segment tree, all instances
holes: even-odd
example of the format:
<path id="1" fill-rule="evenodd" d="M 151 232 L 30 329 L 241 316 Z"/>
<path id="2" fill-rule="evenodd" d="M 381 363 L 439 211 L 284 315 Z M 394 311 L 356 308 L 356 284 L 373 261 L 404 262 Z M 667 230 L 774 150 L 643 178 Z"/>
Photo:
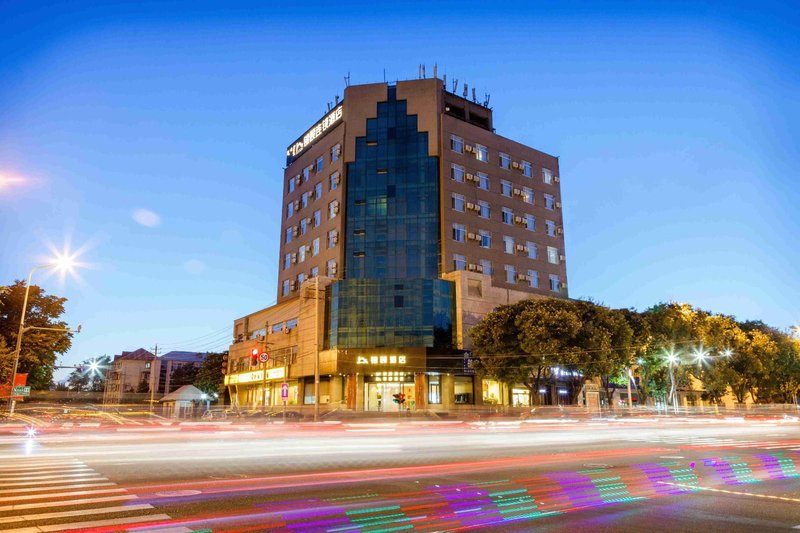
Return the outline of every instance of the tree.
<path id="1" fill-rule="evenodd" d="M 210 394 L 215 393 L 220 391 L 224 382 L 224 375 L 222 372 L 222 368 L 224 353 L 208 353 L 195 378 L 194 385 L 205 393 Z"/>
<path id="2" fill-rule="evenodd" d="M 48 389 L 52 379 L 53 370 L 58 354 L 63 354 L 71 348 L 71 332 L 31 330 L 25 333 L 21 349 L 18 372 L 28 374 L 28 385 L 35 389 Z M 45 294 L 41 288 L 31 284 L 26 315 L 26 326 L 67 329 L 67 324 L 59 319 L 64 312 L 65 298 Z M 26 285 L 24 281 L 19 280 L 9 286 L 3 287 L 0 291 L 0 336 L 7 347 L 13 351 L 16 344 Z M 10 368 L 0 378 L 4 384 L 11 381 Z"/>
<path id="3" fill-rule="evenodd" d="M 179 387 L 185 385 L 192 384 L 195 380 L 199 371 L 199 367 L 189 363 L 190 364 L 182 364 L 173 368 L 170 379 L 170 389 L 174 390 Z"/>
<path id="4" fill-rule="evenodd" d="M 150 392 L 150 385 L 148 380 L 149 379 L 143 378 L 138 385 L 136 391 L 138 393 L 146 393 Z"/>
<path id="5" fill-rule="evenodd" d="M 106 375 L 111 365 L 111 358 L 106 355 L 100 357 L 84 361 L 77 366 L 80 367 L 75 369 L 69 374 L 67 382 L 68 386 L 71 390 L 89 392 L 103 392 L 105 385 Z"/>

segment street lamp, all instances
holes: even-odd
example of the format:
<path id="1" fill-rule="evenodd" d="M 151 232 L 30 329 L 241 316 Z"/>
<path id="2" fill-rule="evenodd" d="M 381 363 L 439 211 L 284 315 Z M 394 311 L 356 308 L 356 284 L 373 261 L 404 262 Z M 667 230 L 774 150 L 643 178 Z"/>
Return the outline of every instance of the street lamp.
<path id="1" fill-rule="evenodd" d="M 698 366 L 702 366 L 702 363 L 704 363 L 708 357 L 708 350 L 704 349 L 702 345 L 700 347 L 693 350 L 693 354 L 695 358 L 695 360 L 698 364 Z"/>
<path id="2" fill-rule="evenodd" d="M 16 344 L 13 367 L 11 375 L 11 380 L 8 403 L 9 416 L 14 415 L 15 402 L 13 392 L 14 385 L 20 357 L 23 336 L 26 331 L 35 329 L 40 330 L 71 332 L 80 332 L 80 325 L 75 331 L 67 328 L 50 328 L 29 326 L 25 327 L 25 320 L 30 287 L 33 274 L 38 270 L 53 268 L 65 273 L 71 272 L 77 264 L 73 255 L 65 254 L 58 254 L 54 261 L 33 267 L 28 276 L 20 319 Z"/>
<path id="3" fill-rule="evenodd" d="M 677 394 L 676 385 L 673 367 L 676 364 L 680 361 L 679 353 L 676 353 L 672 347 L 666 354 L 669 370 L 671 387 L 670 392 L 670 397 L 673 405 L 673 409 L 677 412 L 678 408 L 677 401 Z"/>

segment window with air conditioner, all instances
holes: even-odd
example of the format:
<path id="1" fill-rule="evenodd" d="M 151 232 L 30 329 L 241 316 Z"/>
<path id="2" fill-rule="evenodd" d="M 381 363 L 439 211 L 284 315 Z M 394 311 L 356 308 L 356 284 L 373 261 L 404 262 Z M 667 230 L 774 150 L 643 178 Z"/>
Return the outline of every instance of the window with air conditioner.
<path id="1" fill-rule="evenodd" d="M 509 283 L 515 284 L 517 280 L 516 272 L 516 268 L 512 265 L 505 265 L 504 267 L 506 275 L 506 282 Z"/>
<path id="2" fill-rule="evenodd" d="M 319 199 L 322 197 L 323 193 L 323 187 L 322 182 L 315 184 L 314 195 L 314 199 Z"/>
<path id="3" fill-rule="evenodd" d="M 315 171 L 320 173 L 323 169 L 324 160 L 323 156 L 319 156 L 316 161 L 315 167 Z"/>
<path id="4" fill-rule="evenodd" d="M 487 249 L 491 247 L 491 235 L 489 231 L 483 230 L 479 230 L 478 235 L 479 233 L 480 239 L 480 246 Z"/>
<path id="5" fill-rule="evenodd" d="M 338 240 L 338 234 L 336 230 L 332 230 L 328 231 L 327 236 L 328 248 L 332 248 L 337 244 Z"/>
<path id="6" fill-rule="evenodd" d="M 522 161 L 522 171 L 524 176 L 531 178 L 532 176 L 532 168 L 531 163 L 526 161 Z"/>
<path id="7" fill-rule="evenodd" d="M 289 293 L 290 289 L 290 281 L 285 279 L 282 283 L 282 295 L 286 297 Z"/>
<path id="8" fill-rule="evenodd" d="M 555 237 L 556 235 L 556 224 L 555 222 L 550 220 L 546 220 L 545 225 L 546 223 L 546 231 L 548 236 L 552 236 Z"/>
<path id="9" fill-rule="evenodd" d="M 309 198 L 309 194 L 308 192 L 304 192 L 301 196 L 301 207 L 303 208 L 307 207 Z"/>
<path id="10" fill-rule="evenodd" d="M 464 142 L 463 138 L 451 134 L 450 141 L 450 146 L 452 151 L 459 153 L 464 153 Z"/>
<path id="11" fill-rule="evenodd" d="M 538 288 L 539 287 L 539 283 L 538 272 L 534 270 L 528 270 L 527 272 L 529 280 L 528 279 L 530 287 L 534 288 Z"/>
<path id="12" fill-rule="evenodd" d="M 285 242 L 288 243 L 292 242 L 292 235 L 293 231 L 291 227 L 286 229 L 286 235 Z"/>
<path id="13" fill-rule="evenodd" d="M 553 195 L 545 194 L 544 193 L 544 198 L 545 208 L 549 210 L 554 210 L 555 208 L 555 199 Z"/>
<path id="14" fill-rule="evenodd" d="M 464 182 L 465 171 L 463 166 L 455 164 L 451 164 L 451 179 L 457 182 Z"/>
<path id="15" fill-rule="evenodd" d="M 294 203 L 290 201 L 287 205 L 286 212 L 286 217 L 287 219 L 293 216 L 294 212 Z"/>
<path id="16" fill-rule="evenodd" d="M 300 220 L 299 229 L 300 227 L 300 235 L 304 235 L 307 231 L 307 219 L 304 218 Z"/>
<path id="17" fill-rule="evenodd" d="M 558 249 L 554 247 L 548 246 L 547 249 L 548 258 L 548 262 L 552 264 L 558 264 L 559 262 L 559 258 Z"/>
<path id="18" fill-rule="evenodd" d="M 502 169 L 510 169 L 511 165 L 511 159 L 509 155 L 501 152 L 500 154 L 499 152 L 499 163 Z"/>
<path id="19" fill-rule="evenodd" d="M 320 240 L 319 238 L 315 238 L 312 242 L 312 256 L 315 256 L 319 254 L 320 248 Z"/>
<path id="20" fill-rule="evenodd" d="M 466 259 L 464 255 L 458 254 L 453 254 L 453 266 L 454 270 L 466 270 Z"/>
<path id="21" fill-rule="evenodd" d="M 488 162 L 489 158 L 488 148 L 479 144 L 475 144 L 475 151 L 476 157 L 479 161 Z"/>
<path id="22" fill-rule="evenodd" d="M 284 259 L 284 270 L 286 270 L 290 268 L 291 264 L 291 253 L 286 253 Z"/>
<path id="23" fill-rule="evenodd" d="M 338 171 L 333 173 L 329 176 L 329 188 L 331 191 L 337 189 L 339 184 L 340 179 L 339 177 L 340 175 Z"/>
<path id="24" fill-rule="evenodd" d="M 306 255 L 306 246 L 304 245 L 298 249 L 298 262 L 302 263 L 303 262 L 305 261 Z"/>
<path id="25" fill-rule="evenodd" d="M 476 176 L 478 180 L 478 188 L 489 191 L 489 178 L 487 174 L 480 172 L 476 172 Z"/>
<path id="26" fill-rule="evenodd" d="M 451 202 L 452 204 L 452 208 L 457 211 L 461 212 L 465 212 L 465 201 L 464 196 L 459 194 L 453 193 Z"/>
<path id="27" fill-rule="evenodd" d="M 327 277 L 335 277 L 337 269 L 336 266 L 336 261 L 334 260 L 329 260 L 326 264 L 326 273 Z"/>
<path id="28" fill-rule="evenodd" d="M 527 249 L 527 254 L 528 258 L 533 259 L 537 259 L 537 245 L 531 241 L 527 241 L 526 245 Z"/>
<path id="29" fill-rule="evenodd" d="M 536 222 L 534 216 L 530 214 L 526 214 L 525 217 L 525 223 L 526 229 L 530 230 L 531 231 L 535 231 Z"/>
<path id="30" fill-rule="evenodd" d="M 490 217 L 490 206 L 488 202 L 482 201 L 477 202 L 480 209 L 479 208 L 479 213 L 481 218 L 489 219 Z"/>
<path id="31" fill-rule="evenodd" d="M 336 161 L 340 158 L 341 152 L 341 144 L 336 144 L 331 148 L 330 155 L 331 162 L 335 162 Z"/>
<path id="32" fill-rule="evenodd" d="M 522 190 L 522 195 L 523 201 L 527 203 L 532 204 L 534 203 L 534 194 L 532 189 L 528 187 L 523 187 Z"/>
<path id="33" fill-rule="evenodd" d="M 491 275 L 493 271 L 492 266 L 492 264 L 490 260 L 482 259 L 478 262 L 482 268 L 482 273 L 485 275 Z"/>
<path id="34" fill-rule="evenodd" d="M 501 180 L 501 193 L 502 195 L 507 197 L 511 197 L 512 195 L 513 188 L 511 183 L 510 182 L 505 180 Z"/>
<path id="35" fill-rule="evenodd" d="M 509 225 L 513 223 L 513 212 L 511 209 L 503 207 L 502 210 L 502 222 Z"/>
<path id="36" fill-rule="evenodd" d="M 319 210 L 315 210 L 313 214 L 313 227 L 317 227 L 321 225 L 321 211 Z"/>
<path id="37" fill-rule="evenodd" d="M 514 254 L 515 250 L 515 242 L 513 237 L 507 236 L 503 236 L 504 252 L 508 254 Z"/>
<path id="38" fill-rule="evenodd" d="M 314 268 L 313 266 L 310 272 L 310 277 L 313 278 L 317 277 L 319 274 L 319 268 L 315 266 Z"/>
<path id="39" fill-rule="evenodd" d="M 288 192 L 290 193 L 294 192 L 295 189 L 296 179 L 295 177 L 291 177 L 288 181 Z"/>
<path id="40" fill-rule="evenodd" d="M 303 169 L 302 176 L 303 180 L 302 178 L 303 183 L 307 182 L 310 178 L 310 176 L 313 166 L 308 166 Z"/>
<path id="41" fill-rule="evenodd" d="M 551 170 L 543 168 L 542 171 L 543 182 L 546 184 L 552 184 L 553 180 L 553 174 Z"/>
<path id="42" fill-rule="evenodd" d="M 328 208 L 328 213 L 329 219 L 335 218 L 339 211 L 339 208 L 338 201 L 333 201 L 329 203 Z"/>
<path id="43" fill-rule="evenodd" d="M 560 280 L 558 275 L 554 275 L 549 275 L 550 290 L 554 292 L 559 292 L 560 288 Z"/>

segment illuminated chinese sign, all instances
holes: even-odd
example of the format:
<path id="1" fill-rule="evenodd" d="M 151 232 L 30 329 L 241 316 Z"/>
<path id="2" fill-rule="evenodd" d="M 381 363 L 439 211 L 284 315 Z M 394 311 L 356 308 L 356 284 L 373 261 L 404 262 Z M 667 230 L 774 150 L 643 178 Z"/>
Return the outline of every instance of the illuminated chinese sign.
<path id="1" fill-rule="evenodd" d="M 359 365 L 402 365 L 406 364 L 406 356 L 384 355 L 379 356 L 358 356 L 356 363 Z"/>
<path id="2" fill-rule="evenodd" d="M 325 132 L 341 120 L 344 108 L 340 105 L 333 110 L 321 120 L 311 128 L 300 138 L 287 149 L 287 165 L 298 156 L 317 139 L 322 136 Z"/>
<path id="3" fill-rule="evenodd" d="M 264 377 L 263 370 L 229 375 L 225 376 L 225 385 L 248 383 L 263 381 Z M 283 379 L 285 376 L 285 367 L 278 367 L 276 368 L 268 369 L 266 377 L 267 380 Z"/>

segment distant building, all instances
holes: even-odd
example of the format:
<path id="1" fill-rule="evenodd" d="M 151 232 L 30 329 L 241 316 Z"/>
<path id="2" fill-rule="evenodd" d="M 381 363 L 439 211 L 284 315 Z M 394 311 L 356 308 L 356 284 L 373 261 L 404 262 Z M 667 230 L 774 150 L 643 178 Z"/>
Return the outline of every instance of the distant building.
<path id="1" fill-rule="evenodd" d="M 104 403 L 121 403 L 127 401 L 141 401 L 153 391 L 155 395 L 162 396 L 188 384 L 174 379 L 173 374 L 175 370 L 182 366 L 189 365 L 200 368 L 208 353 L 203 353 L 183 351 L 172 351 L 158 357 L 142 348 L 130 352 L 126 351 L 114 356 L 112 369 L 108 372 L 104 394 Z"/>

